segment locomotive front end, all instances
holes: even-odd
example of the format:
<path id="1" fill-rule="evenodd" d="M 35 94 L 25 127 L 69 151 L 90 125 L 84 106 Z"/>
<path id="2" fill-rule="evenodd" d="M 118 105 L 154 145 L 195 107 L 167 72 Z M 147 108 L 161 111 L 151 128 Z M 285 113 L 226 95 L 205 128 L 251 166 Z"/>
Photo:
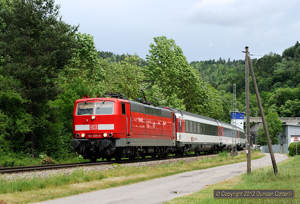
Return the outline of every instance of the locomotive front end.
<path id="1" fill-rule="evenodd" d="M 118 114 L 118 109 L 116 105 L 119 102 L 114 99 L 108 98 L 83 98 L 85 99 L 80 99 L 75 102 L 74 110 L 73 115 L 73 139 L 71 144 L 78 154 L 82 155 L 84 159 L 90 159 L 94 161 L 101 157 L 110 160 L 111 156 L 116 150 L 115 145 L 115 139 L 119 137 L 120 129 L 120 118 Z"/>

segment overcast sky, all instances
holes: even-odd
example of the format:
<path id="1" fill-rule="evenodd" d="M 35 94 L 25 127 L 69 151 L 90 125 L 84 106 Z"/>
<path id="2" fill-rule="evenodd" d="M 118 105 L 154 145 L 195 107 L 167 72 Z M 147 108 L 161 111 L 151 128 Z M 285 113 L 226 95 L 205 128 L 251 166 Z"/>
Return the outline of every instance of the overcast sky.
<path id="1" fill-rule="evenodd" d="M 144 60 L 149 51 L 149 45 L 154 42 L 153 38 L 161 35 L 174 39 L 177 45 L 182 48 L 184 54 L 189 62 L 213 59 L 244 59 L 243 49 L 248 46 L 251 54 L 256 55 L 251 58 L 258 58 L 262 55 L 272 52 L 280 54 L 287 48 L 293 46 L 300 37 L 300 0 L 294 0 L 55 0 L 55 4 L 61 4 L 60 14 L 65 22 L 72 25 L 80 25 L 79 32 L 86 33 L 93 35 L 96 48 L 101 51 L 109 51 L 118 54 L 127 53 L 132 54 L 136 53 Z"/>

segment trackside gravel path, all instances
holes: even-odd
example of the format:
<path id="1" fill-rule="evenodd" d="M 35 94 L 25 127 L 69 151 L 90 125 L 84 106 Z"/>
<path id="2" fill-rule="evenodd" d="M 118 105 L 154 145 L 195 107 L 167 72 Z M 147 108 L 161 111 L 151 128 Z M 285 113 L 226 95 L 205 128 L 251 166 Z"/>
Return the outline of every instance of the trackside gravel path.
<path id="1" fill-rule="evenodd" d="M 199 191 L 205 188 L 205 186 L 220 182 L 246 172 L 247 166 L 246 162 L 227 165 L 189 172 L 152 180 L 124 186 L 96 191 L 68 197 L 42 202 L 40 203 L 49 204 L 103 204 L 141 204 L 139 203 L 148 204 L 158 204 L 186 194 Z M 251 166 L 252 170 L 263 167 L 272 165 L 270 155 L 266 154 L 263 158 L 252 161 Z M 275 154 L 276 162 L 280 162 L 288 158 L 288 156 L 284 154 Z"/>

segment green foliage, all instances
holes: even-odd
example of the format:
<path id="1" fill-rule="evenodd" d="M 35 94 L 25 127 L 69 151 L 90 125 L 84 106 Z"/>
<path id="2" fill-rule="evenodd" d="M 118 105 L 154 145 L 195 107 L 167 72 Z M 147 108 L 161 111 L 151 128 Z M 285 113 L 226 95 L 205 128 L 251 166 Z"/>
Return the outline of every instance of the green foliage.
<path id="1" fill-rule="evenodd" d="M 112 166 L 114 168 L 121 168 L 121 165 L 117 163 L 113 163 Z"/>
<path id="2" fill-rule="evenodd" d="M 252 62 L 259 90 L 265 113 L 272 112 L 277 112 L 282 117 L 295 117 L 299 116 L 298 105 L 300 98 L 299 90 L 300 84 L 300 66 L 299 62 L 300 48 L 298 41 L 294 46 L 285 50 L 281 56 L 272 52 L 259 59 L 252 59 Z M 218 61 L 213 60 L 196 62 L 191 62 L 190 64 L 199 71 L 204 82 L 209 83 L 220 92 L 217 92 L 228 101 L 232 101 L 232 86 L 235 82 L 237 89 L 236 88 L 237 101 L 237 109 L 241 111 L 245 111 L 245 107 L 244 103 L 245 99 L 245 60 L 232 61 L 229 59 L 226 61 L 220 58 Z M 250 78 L 250 117 L 260 116 L 259 110 L 257 104 L 253 86 Z M 228 122 L 229 113 L 232 109 L 232 105 L 230 108 L 230 103 L 223 100 L 224 114 L 220 119 Z"/>
<path id="3" fill-rule="evenodd" d="M 89 34 L 75 33 L 78 28 L 64 23 L 59 15 L 59 6 L 55 6 L 53 0 L 36 0 L 26 1 L 0 0 L 0 139 L 0 155 L 6 156 L 12 153 L 26 157 L 30 154 L 34 157 L 42 152 L 56 159 L 65 159 L 69 157 L 80 160 L 73 152 L 70 142 L 72 138 L 72 116 L 75 100 L 85 95 L 93 97 L 102 95 L 106 92 L 120 92 L 132 100 L 143 97 L 139 88 L 145 88 L 148 83 L 143 81 L 153 81 L 145 91 L 147 100 L 162 106 L 169 106 L 229 122 L 232 108 L 232 84 L 237 84 L 237 108 L 244 112 L 244 60 L 226 60 L 222 59 L 188 63 L 180 47 L 176 45 L 175 41 L 164 36 L 154 38 L 154 43 L 150 43 L 150 49 L 145 61 L 135 55 L 117 55 L 110 52 L 98 52 L 95 48 L 93 37 Z M 282 56 L 272 53 L 258 60 L 252 60 L 257 77 L 258 84 L 266 113 L 271 112 L 277 112 L 280 116 L 291 117 L 297 117 L 300 113 L 300 65 L 299 61 L 300 47 L 298 41 L 294 46 L 285 50 Z M 251 88 L 250 100 L 251 116 L 259 115 L 254 89 Z M 8 159 L 6 165 L 22 165 L 17 158 L 14 163 Z"/>
<path id="4" fill-rule="evenodd" d="M 0 147 L 0 154 L 7 154 L 10 150 L 17 151 L 26 151 L 26 143 L 24 146 L 25 139 L 27 134 L 31 131 L 33 119 L 31 115 L 27 113 L 28 101 L 22 98 L 21 94 L 17 92 L 19 86 L 13 78 L 14 77 L 5 77 L 0 74 L 1 87 L 0 94 Z M 13 89 L 10 87 L 17 87 Z M 0 72 L 2 70 L 0 66 Z"/>
<path id="5" fill-rule="evenodd" d="M 121 55 L 115 54 L 111 52 L 98 51 L 98 57 L 103 58 L 101 59 L 105 59 L 110 63 L 118 63 L 124 61 L 125 61 L 126 58 L 129 57 L 135 56 L 138 57 L 137 63 L 136 64 L 141 67 L 144 66 L 148 65 L 147 64 L 145 60 L 140 58 L 135 54 L 133 55 L 127 54 L 123 54 Z"/>
<path id="6" fill-rule="evenodd" d="M 275 111 L 279 113 L 282 117 L 289 117 L 298 116 L 297 107 L 296 108 L 299 98 L 300 100 L 300 88 L 278 88 L 274 93 L 268 94 L 268 98 L 266 98 L 266 101 L 265 106 L 269 108 L 269 112 L 271 111 Z M 297 112 L 292 112 L 295 111 Z"/>
<path id="7" fill-rule="evenodd" d="M 283 117 L 296 117 L 300 115 L 300 101 L 297 99 L 293 100 L 287 100 L 284 105 L 281 105 L 280 109 L 279 107 L 280 115 Z"/>
<path id="8" fill-rule="evenodd" d="M 228 153 L 230 152 L 227 151 L 223 151 L 218 153 L 218 157 L 222 158 L 223 157 L 227 158 L 228 157 Z"/>
<path id="9" fill-rule="evenodd" d="M 106 76 L 104 82 L 106 92 L 116 93 L 120 92 L 130 99 L 136 99 L 141 97 L 140 86 L 142 80 L 143 82 L 144 76 L 141 67 L 138 66 L 139 57 L 136 55 L 131 56 L 126 56 L 123 61 L 117 63 L 109 64 L 106 61 L 102 61 L 102 65 L 105 70 Z"/>
<path id="10" fill-rule="evenodd" d="M 44 165 L 47 164 L 55 164 L 55 161 L 50 157 L 49 157 L 46 155 L 40 162 L 40 164 Z"/>
<path id="11" fill-rule="evenodd" d="M 295 45 L 296 46 L 293 46 L 285 50 L 284 51 L 282 55 L 283 55 L 283 57 L 287 58 L 291 57 L 289 58 L 295 59 L 293 58 L 299 59 L 300 55 L 299 56 L 300 52 L 299 54 L 300 48 L 299 50 L 300 45 L 298 41 L 297 41 Z"/>
<path id="12" fill-rule="evenodd" d="M 230 122 L 230 111 L 232 111 L 232 107 L 233 94 L 232 96 L 233 88 L 233 84 L 236 84 L 237 102 L 237 109 L 241 111 L 245 110 L 244 105 L 244 97 L 245 83 L 244 79 L 245 73 L 244 71 L 245 63 L 243 60 L 233 61 L 228 60 L 227 62 L 221 58 L 217 61 L 213 60 L 205 61 L 198 62 L 198 61 L 190 63 L 194 68 L 198 70 L 202 78 L 205 83 L 209 83 L 215 90 L 214 98 L 207 98 L 210 100 L 206 101 L 210 103 L 213 101 L 218 103 L 217 107 L 223 107 L 223 111 L 220 111 L 220 115 L 214 117 L 218 119 L 223 121 Z"/>
<path id="13" fill-rule="evenodd" d="M 300 155 L 300 142 L 295 143 L 297 142 L 294 142 L 290 143 L 290 144 L 288 148 L 289 154 L 291 156 L 292 156 L 296 155 L 296 143 L 297 145 L 297 155 L 299 155 Z"/>
<path id="14" fill-rule="evenodd" d="M 213 117 L 217 117 L 222 114 L 223 109 L 219 102 L 213 100 L 207 103 L 206 99 L 215 98 L 214 94 L 215 90 L 204 83 L 196 69 L 189 65 L 180 47 L 176 45 L 174 39 L 168 39 L 164 36 L 156 37 L 154 39 L 155 44 L 151 43 L 149 53 L 146 58 L 149 65 L 143 69 L 146 80 L 153 81 L 152 85 L 157 85 L 160 89 L 160 93 L 154 93 L 157 95 L 161 95 L 163 99 L 162 101 L 154 100 L 156 104 L 169 106 L 180 109 Z"/>
<path id="15" fill-rule="evenodd" d="M 266 117 L 266 121 L 270 138 L 271 142 L 271 144 L 278 144 L 278 134 L 281 132 L 282 128 L 282 122 L 279 118 L 278 114 L 275 112 L 270 112 Z M 264 129 L 262 125 L 258 130 L 258 134 L 256 140 L 256 144 L 261 145 L 266 145 L 267 143 L 266 135 Z"/>
<path id="16" fill-rule="evenodd" d="M 38 165 L 40 160 L 34 159 L 29 155 L 31 154 L 24 154 L 23 152 L 19 153 L 15 153 L 7 152 L 4 154 L 0 154 L 0 166 L 5 167 L 14 167 L 23 166 Z"/>
<path id="17" fill-rule="evenodd" d="M 59 18 L 59 7 L 54 5 L 54 1 L 50 0 L 33 0 L 31 1 L 6 1 L 7 6 L 11 9 L 0 8 L 0 17 L 2 24 L 0 24 L 0 56 L 1 61 L 0 66 L 0 75 L 7 79 L 13 79 L 13 84 L 9 87 L 13 90 L 15 99 L 18 98 L 19 103 L 12 103 L 9 108 L 18 110 L 21 105 L 20 113 L 21 117 L 8 120 L 12 117 L 13 111 L 5 112 L 7 124 L 11 127 L 10 123 L 16 123 L 21 125 L 18 132 L 12 131 L 15 129 L 6 130 L 6 137 L 18 138 L 19 143 L 12 143 L 16 151 L 24 150 L 28 151 L 28 146 L 31 146 L 31 152 L 33 156 L 43 143 L 46 136 L 50 137 L 55 135 L 47 129 L 54 123 L 48 101 L 55 99 L 59 92 L 58 86 L 55 82 L 58 75 L 59 70 L 62 70 L 73 54 L 73 48 L 76 47 L 74 35 L 77 28 L 66 24 Z M 10 95 L 9 91 L 5 91 L 1 97 L 6 100 L 5 96 Z"/>
<path id="18" fill-rule="evenodd" d="M 74 50 L 75 54 L 73 58 L 69 60 L 69 64 L 65 66 L 64 70 L 61 71 L 57 82 L 60 86 L 60 89 L 64 91 L 54 100 L 49 103 L 56 118 L 57 122 L 51 126 L 53 131 L 56 131 L 57 138 L 55 141 L 51 140 L 47 141 L 48 146 L 43 147 L 55 157 L 67 157 L 73 150 L 70 144 L 72 137 L 72 119 L 75 99 L 76 100 L 84 95 L 89 95 L 94 98 L 97 95 L 102 95 L 104 92 L 103 80 L 105 76 L 101 63 L 97 57 L 97 52 L 95 49 L 93 38 L 91 35 L 78 33 L 76 36 L 77 48 Z M 60 149 L 56 147 L 63 147 Z"/>

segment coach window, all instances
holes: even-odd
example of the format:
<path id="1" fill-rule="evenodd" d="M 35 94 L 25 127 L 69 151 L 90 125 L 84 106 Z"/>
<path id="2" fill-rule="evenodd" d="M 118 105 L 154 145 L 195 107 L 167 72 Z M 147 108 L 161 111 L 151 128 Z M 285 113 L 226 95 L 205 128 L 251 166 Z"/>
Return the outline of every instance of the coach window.
<path id="1" fill-rule="evenodd" d="M 217 126 L 215 126 L 215 135 L 218 135 L 219 130 Z"/>
<path id="2" fill-rule="evenodd" d="M 125 103 L 122 102 L 121 104 L 122 110 L 122 114 L 125 115 L 126 115 Z"/>
<path id="3" fill-rule="evenodd" d="M 204 127 L 202 123 L 200 123 L 200 134 L 204 134 Z"/>
<path id="4" fill-rule="evenodd" d="M 197 133 L 200 134 L 200 123 L 197 123 Z"/>
<path id="5" fill-rule="evenodd" d="M 189 121 L 189 132 L 191 132 L 192 134 L 193 130 L 193 122 L 191 121 Z"/>
<path id="6" fill-rule="evenodd" d="M 202 124 L 204 125 L 204 129 L 205 135 L 209 135 L 209 130 L 207 124 Z"/>
<path id="7" fill-rule="evenodd" d="M 197 128 L 196 124 L 198 123 L 194 122 L 193 123 L 193 132 L 196 133 L 197 133 Z"/>

